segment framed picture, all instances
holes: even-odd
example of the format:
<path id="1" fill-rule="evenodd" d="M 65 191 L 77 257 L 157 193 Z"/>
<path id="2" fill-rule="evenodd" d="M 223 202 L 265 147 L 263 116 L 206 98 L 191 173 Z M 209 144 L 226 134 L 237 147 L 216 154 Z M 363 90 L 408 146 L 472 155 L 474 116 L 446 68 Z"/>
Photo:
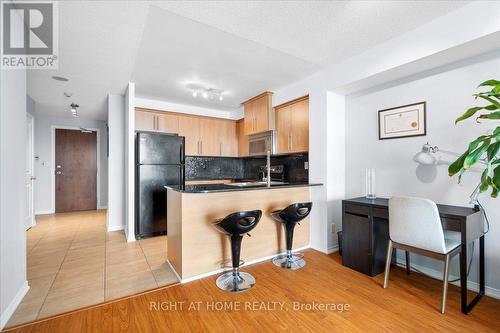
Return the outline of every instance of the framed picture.
<path id="1" fill-rule="evenodd" d="M 411 104 L 378 111 L 379 140 L 399 138 L 407 137 L 422 136 L 426 136 L 426 102 L 421 102 L 419 103 Z"/>

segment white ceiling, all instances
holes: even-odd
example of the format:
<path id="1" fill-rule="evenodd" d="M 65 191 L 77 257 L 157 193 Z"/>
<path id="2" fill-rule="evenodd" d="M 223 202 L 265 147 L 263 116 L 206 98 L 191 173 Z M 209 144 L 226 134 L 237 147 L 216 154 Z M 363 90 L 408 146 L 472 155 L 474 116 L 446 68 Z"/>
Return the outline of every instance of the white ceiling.
<path id="1" fill-rule="evenodd" d="M 467 1 L 219 1 L 68 1 L 59 3 L 59 70 L 30 70 L 28 78 L 28 91 L 37 103 L 37 112 L 64 115 L 69 115 L 69 103 L 79 103 L 81 117 L 106 120 L 106 97 L 108 93 L 122 94 L 129 81 L 135 81 L 138 96 L 225 110 L 235 110 L 241 101 L 265 90 L 276 90 L 281 87 L 408 31 L 464 5 Z M 190 83 L 225 90 L 224 101 L 213 101 L 193 98 L 187 88 Z M 52 80 L 51 75 L 67 76 L 71 81 L 65 83 Z M 63 96 L 64 91 L 75 93 L 70 99 Z"/>

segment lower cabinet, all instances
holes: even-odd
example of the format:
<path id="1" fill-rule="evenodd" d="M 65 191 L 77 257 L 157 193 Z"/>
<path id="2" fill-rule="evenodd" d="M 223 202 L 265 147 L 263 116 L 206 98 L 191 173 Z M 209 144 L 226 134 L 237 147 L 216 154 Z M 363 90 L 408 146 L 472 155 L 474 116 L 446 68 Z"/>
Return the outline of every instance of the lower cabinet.
<path id="1" fill-rule="evenodd" d="M 342 261 L 343 265 L 370 276 L 374 276 L 384 272 L 389 236 L 389 227 L 387 211 L 380 211 L 376 208 L 344 202 L 343 207 L 342 232 Z"/>

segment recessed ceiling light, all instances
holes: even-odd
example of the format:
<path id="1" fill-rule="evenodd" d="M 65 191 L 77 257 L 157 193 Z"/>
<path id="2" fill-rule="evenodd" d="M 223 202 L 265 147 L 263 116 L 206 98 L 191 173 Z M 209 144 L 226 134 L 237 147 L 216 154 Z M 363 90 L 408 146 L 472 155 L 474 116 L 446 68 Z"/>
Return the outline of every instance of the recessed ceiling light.
<path id="1" fill-rule="evenodd" d="M 52 76 L 52 79 L 59 81 L 65 82 L 69 81 L 69 79 L 61 76 Z"/>
<path id="2" fill-rule="evenodd" d="M 208 94 L 206 91 L 202 93 L 204 94 L 203 95 L 202 94 L 203 98 L 207 99 L 205 98 L 208 98 Z"/>
<path id="3" fill-rule="evenodd" d="M 193 91 L 192 95 L 194 96 L 192 97 L 197 97 L 198 92 L 197 91 Z"/>

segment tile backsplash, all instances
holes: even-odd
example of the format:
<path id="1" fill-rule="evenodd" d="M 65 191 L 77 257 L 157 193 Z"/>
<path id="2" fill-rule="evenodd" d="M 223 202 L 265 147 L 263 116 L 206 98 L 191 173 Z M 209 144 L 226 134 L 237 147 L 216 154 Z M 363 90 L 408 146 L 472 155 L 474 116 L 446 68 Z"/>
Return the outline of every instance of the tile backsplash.
<path id="1" fill-rule="evenodd" d="M 217 179 L 257 179 L 259 176 L 258 167 L 266 164 L 266 157 L 214 157 L 186 156 L 185 164 L 186 176 L 186 180 Z M 305 167 L 306 162 L 308 162 L 308 153 L 302 153 L 298 154 L 276 155 L 271 157 L 271 165 L 283 164 L 285 167 L 285 181 L 290 182 L 308 182 L 308 171 Z"/>

